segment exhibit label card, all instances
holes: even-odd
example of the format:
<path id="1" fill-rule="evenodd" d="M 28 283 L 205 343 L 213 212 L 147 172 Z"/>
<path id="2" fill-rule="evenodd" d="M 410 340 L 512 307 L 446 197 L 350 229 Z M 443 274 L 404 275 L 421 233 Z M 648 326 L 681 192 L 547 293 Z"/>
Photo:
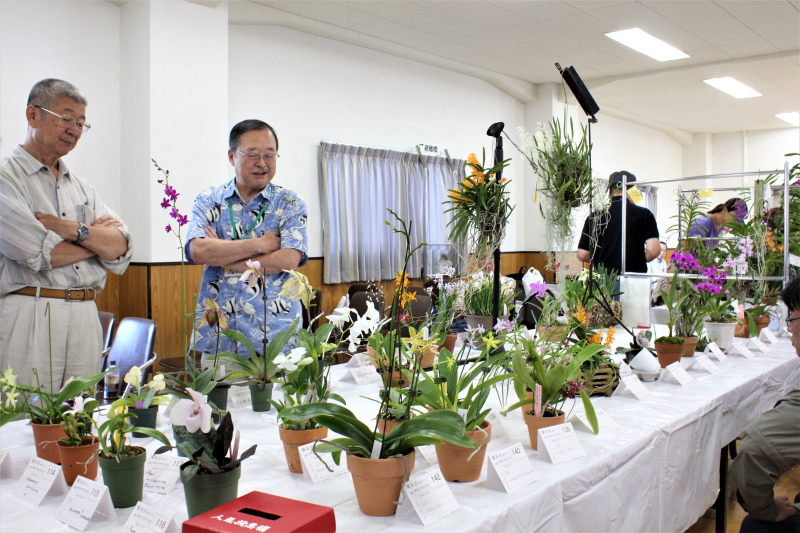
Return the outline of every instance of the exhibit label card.
<path id="1" fill-rule="evenodd" d="M 649 390 L 644 386 L 636 375 L 632 374 L 627 376 L 621 376 L 620 383 L 612 395 L 613 396 L 621 395 L 624 391 L 629 390 L 637 399 L 642 400 L 646 399 L 651 394 Z"/>
<path id="2" fill-rule="evenodd" d="M 188 460 L 172 454 L 158 454 L 151 457 L 146 463 L 143 490 L 147 492 L 151 492 L 159 494 L 168 494 L 171 490 L 180 476 L 180 466 Z"/>
<path id="3" fill-rule="evenodd" d="M 44 460 L 37 457 L 33 457 L 28 464 L 14 492 L 15 496 L 21 499 L 29 502 L 36 506 L 40 504 L 48 493 L 59 494 L 66 493 L 69 489 L 68 485 L 66 484 L 61 466 Z"/>
<path id="4" fill-rule="evenodd" d="M 349 361 L 344 365 L 347 367 L 360 367 L 371 366 L 369 360 L 369 355 L 365 353 L 354 353 Z"/>
<path id="5" fill-rule="evenodd" d="M 502 422 L 502 416 L 493 410 L 486 416 L 485 420 L 488 420 L 491 424 L 492 433 L 490 442 L 488 444 L 487 450 L 495 449 L 508 444 L 510 440 L 509 436 Z"/>
<path id="6" fill-rule="evenodd" d="M 694 356 L 695 363 L 693 366 L 697 367 L 698 365 L 710 373 L 713 374 L 719 371 L 721 369 L 704 354 Z"/>
<path id="7" fill-rule="evenodd" d="M 538 477 L 521 443 L 517 443 L 489 452 L 489 457 L 487 479 L 487 485 L 498 490 L 504 490 L 509 493 L 536 481 Z"/>
<path id="8" fill-rule="evenodd" d="M 729 351 L 730 354 L 734 354 L 738 353 L 744 356 L 749 359 L 755 357 L 755 354 L 746 347 L 742 342 L 737 341 L 732 343 L 732 346 Z"/>
<path id="9" fill-rule="evenodd" d="M 405 483 L 405 489 L 411 503 L 422 523 L 426 526 L 447 515 L 461 508 L 439 470 L 415 480 L 411 480 Z"/>
<path id="10" fill-rule="evenodd" d="M 768 327 L 761 330 L 759 337 L 760 338 L 769 342 L 772 344 L 775 344 L 779 341 L 772 331 Z"/>
<path id="11" fill-rule="evenodd" d="M 180 528 L 172 516 L 161 512 L 157 509 L 140 501 L 136 506 L 120 532 L 123 533 L 180 533 Z"/>
<path id="12" fill-rule="evenodd" d="M 728 358 L 715 342 L 712 342 L 707 345 L 705 351 L 702 353 L 706 354 L 710 352 L 712 354 L 721 362 L 725 361 Z"/>
<path id="13" fill-rule="evenodd" d="M 768 353 L 768 347 L 759 339 L 755 337 L 751 338 L 750 339 L 750 344 L 754 346 L 755 348 L 763 353 Z"/>
<path id="14" fill-rule="evenodd" d="M 242 408 L 251 407 L 252 403 L 249 387 L 243 386 L 231 386 L 228 391 L 228 397 L 229 405 L 233 408 Z"/>
<path id="15" fill-rule="evenodd" d="M 15 477 L 16 474 L 11 457 L 8 451 L 0 448 L 0 474 L 6 475 L 10 477 Z"/>
<path id="16" fill-rule="evenodd" d="M 689 375 L 679 362 L 676 361 L 665 368 L 662 374 L 662 380 L 666 373 L 672 375 L 674 379 L 678 381 L 681 386 L 685 386 L 692 382 L 693 378 Z"/>
<path id="17" fill-rule="evenodd" d="M 621 426 L 609 415 L 602 409 L 595 407 L 595 414 L 597 418 L 599 433 L 597 434 L 606 434 L 621 429 Z M 579 422 L 580 424 L 579 428 L 594 433 L 585 411 L 578 411 L 570 419 L 571 422 Z"/>
<path id="18" fill-rule="evenodd" d="M 416 450 L 420 452 L 430 467 L 438 463 L 438 458 L 435 447 L 434 445 L 417 446 Z"/>
<path id="19" fill-rule="evenodd" d="M 340 379 L 339 381 L 354 381 L 359 385 L 363 385 L 373 383 L 381 383 L 381 377 L 377 372 L 376 368 L 371 365 L 366 366 L 350 368 Z"/>
<path id="20" fill-rule="evenodd" d="M 303 478 L 315 484 L 334 477 L 348 473 L 346 462 L 346 454 L 342 454 L 339 466 L 333 460 L 331 454 L 319 454 L 325 462 L 323 463 L 314 453 L 313 449 L 314 443 L 309 443 L 298 448 L 303 469 Z"/>
<path id="21" fill-rule="evenodd" d="M 82 476 L 78 476 L 56 515 L 56 519 L 83 532 L 95 514 L 101 514 L 112 520 L 116 520 L 117 516 L 105 485 L 96 481 L 88 479 Z"/>
<path id="22" fill-rule="evenodd" d="M 547 458 L 554 464 L 585 456 L 586 454 L 577 438 L 574 428 L 570 422 L 566 423 L 538 429 L 538 455 L 539 459 L 543 459 Z"/>

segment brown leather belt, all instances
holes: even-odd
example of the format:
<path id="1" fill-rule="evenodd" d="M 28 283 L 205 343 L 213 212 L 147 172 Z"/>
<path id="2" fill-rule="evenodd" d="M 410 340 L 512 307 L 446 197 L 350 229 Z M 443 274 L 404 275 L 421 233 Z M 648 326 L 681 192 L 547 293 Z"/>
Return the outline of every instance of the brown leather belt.
<path id="1" fill-rule="evenodd" d="M 72 288 L 64 290 L 60 289 L 39 288 L 30 286 L 12 292 L 11 294 L 30 296 L 37 296 L 38 289 L 38 297 L 60 299 L 67 301 L 93 301 L 99 296 L 101 291 L 98 291 L 92 288 Z"/>

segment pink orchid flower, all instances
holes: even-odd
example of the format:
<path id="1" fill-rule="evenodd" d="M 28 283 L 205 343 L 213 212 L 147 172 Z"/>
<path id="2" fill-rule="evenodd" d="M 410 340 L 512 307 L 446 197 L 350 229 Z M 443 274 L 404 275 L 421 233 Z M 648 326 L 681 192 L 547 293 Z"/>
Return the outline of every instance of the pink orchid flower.
<path id="1" fill-rule="evenodd" d="M 204 396 L 188 387 L 187 391 L 193 400 L 183 399 L 176 404 L 171 413 L 171 420 L 173 425 L 181 426 L 185 426 L 190 433 L 195 433 L 199 429 L 204 433 L 208 433 L 211 427 L 211 418 L 212 410 L 211 406 L 207 404 Z"/>
<path id="2" fill-rule="evenodd" d="M 249 268 L 244 272 L 240 278 L 239 282 L 246 282 L 250 287 L 254 287 L 256 285 L 257 281 L 261 274 L 261 266 L 259 261 L 255 261 L 247 260 L 246 264 Z"/>

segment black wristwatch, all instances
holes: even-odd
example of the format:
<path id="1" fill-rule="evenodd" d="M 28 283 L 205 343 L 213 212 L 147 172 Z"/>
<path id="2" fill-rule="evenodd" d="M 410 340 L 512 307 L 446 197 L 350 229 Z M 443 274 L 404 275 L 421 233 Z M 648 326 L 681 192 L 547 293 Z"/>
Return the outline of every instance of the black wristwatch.
<path id="1" fill-rule="evenodd" d="M 72 243 L 79 244 L 85 240 L 89 235 L 89 231 L 87 226 L 81 222 L 78 222 L 77 231 L 77 238 Z"/>

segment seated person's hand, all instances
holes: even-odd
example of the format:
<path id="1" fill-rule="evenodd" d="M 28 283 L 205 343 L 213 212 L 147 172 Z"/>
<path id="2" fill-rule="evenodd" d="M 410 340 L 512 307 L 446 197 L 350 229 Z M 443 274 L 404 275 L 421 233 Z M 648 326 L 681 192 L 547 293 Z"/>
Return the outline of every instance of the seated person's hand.
<path id="1" fill-rule="evenodd" d="M 800 515 L 800 511 L 796 507 L 792 506 L 788 500 L 788 496 L 778 496 L 774 498 L 774 499 L 779 508 L 779 513 L 774 522 L 780 522 L 794 516 Z"/>

